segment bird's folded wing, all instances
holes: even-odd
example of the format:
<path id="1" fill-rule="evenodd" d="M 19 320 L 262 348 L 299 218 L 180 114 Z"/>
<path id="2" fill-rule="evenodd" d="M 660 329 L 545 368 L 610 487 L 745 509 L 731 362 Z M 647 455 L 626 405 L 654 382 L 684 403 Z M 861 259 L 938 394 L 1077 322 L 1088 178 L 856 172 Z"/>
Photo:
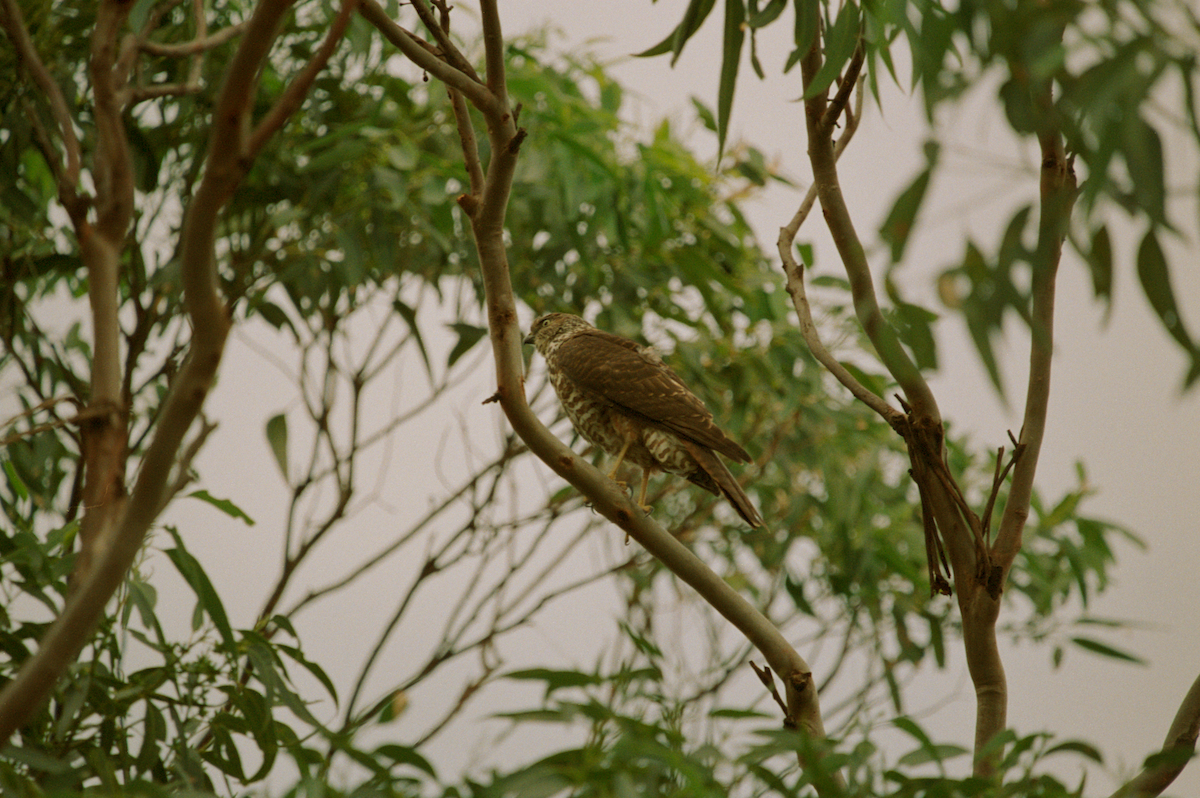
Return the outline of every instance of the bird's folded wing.
<path id="1" fill-rule="evenodd" d="M 714 422 L 711 412 L 661 360 L 655 353 L 645 351 L 633 341 L 598 330 L 586 330 L 575 335 L 560 345 L 554 355 L 556 366 L 562 373 L 580 386 L 603 397 L 623 412 L 706 446 L 737 461 L 750 462 L 751 458 L 743 448 L 728 438 Z"/>

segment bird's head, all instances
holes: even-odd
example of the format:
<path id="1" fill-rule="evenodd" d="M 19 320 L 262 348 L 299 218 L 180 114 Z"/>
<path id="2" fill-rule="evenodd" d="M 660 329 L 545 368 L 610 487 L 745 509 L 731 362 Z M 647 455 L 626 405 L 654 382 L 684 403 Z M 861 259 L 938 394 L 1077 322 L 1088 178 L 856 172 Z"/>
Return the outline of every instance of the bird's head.
<path id="1" fill-rule="evenodd" d="M 524 344 L 533 344 L 540 353 L 545 356 L 560 343 L 579 331 L 593 328 L 590 324 L 578 316 L 558 312 L 545 314 L 537 318 L 532 325 L 529 333 L 524 340 Z"/>

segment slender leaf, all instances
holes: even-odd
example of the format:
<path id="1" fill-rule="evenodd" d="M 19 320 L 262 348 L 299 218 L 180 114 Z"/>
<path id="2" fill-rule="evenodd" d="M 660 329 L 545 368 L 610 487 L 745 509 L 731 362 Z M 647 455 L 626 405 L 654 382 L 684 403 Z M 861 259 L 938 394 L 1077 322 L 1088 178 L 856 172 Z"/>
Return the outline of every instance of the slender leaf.
<path id="1" fill-rule="evenodd" d="M 1093 234 L 1091 244 L 1086 258 L 1091 274 L 1094 294 L 1096 298 L 1104 300 L 1107 304 L 1111 305 L 1113 286 L 1113 254 L 1110 236 L 1106 225 L 1101 225 Z"/>
<path id="2" fill-rule="evenodd" d="M 648 57 L 672 52 L 671 64 L 674 65 L 687 41 L 695 33 L 711 11 L 715 4 L 715 0 L 690 0 L 682 20 L 668 36 L 657 44 L 643 51 L 635 53 L 635 57 Z"/>
<path id="3" fill-rule="evenodd" d="M 412 307 L 398 298 L 394 298 L 392 305 L 393 309 L 404 319 L 417 346 L 428 375 L 432 378 L 433 372 L 427 349 L 416 318 L 416 310 Z"/>
<path id="4" fill-rule="evenodd" d="M 1134 198 L 1137 206 L 1156 225 L 1166 225 L 1166 196 L 1163 146 L 1157 131 L 1140 116 L 1130 113 L 1121 129 L 1120 148 L 1133 182 Z"/>
<path id="5" fill-rule="evenodd" d="M 787 0 L 768 0 L 767 4 L 762 8 L 756 10 L 752 8 L 748 18 L 748 25 L 752 28 L 762 28 L 774 22 L 782 13 L 787 6 Z"/>
<path id="6" fill-rule="evenodd" d="M 1057 753 L 1068 752 L 1079 754 L 1100 764 L 1103 764 L 1103 756 L 1099 750 L 1086 742 L 1070 740 L 1055 745 L 1047 749 L 1045 753 L 1046 756 Z"/>
<path id="7" fill-rule="evenodd" d="M 1146 296 L 1168 332 L 1189 352 L 1195 348 L 1182 320 L 1171 284 L 1169 270 L 1165 255 L 1159 243 L 1155 230 L 1151 229 L 1144 237 L 1137 254 L 1137 273 Z"/>
<path id="8" fill-rule="evenodd" d="M 177 545 L 173 548 L 167 549 L 166 553 L 181 575 L 197 596 L 198 605 L 212 621 L 218 632 L 225 648 L 232 656 L 237 654 L 235 638 L 227 615 L 220 598 L 200 563 L 186 550 L 182 538 L 174 527 L 166 527 Z"/>
<path id="9" fill-rule="evenodd" d="M 932 762 L 941 763 L 946 760 L 958 757 L 969 753 L 968 749 L 952 744 L 938 744 L 927 747 L 918 748 L 903 755 L 898 759 L 898 763 L 905 766 L 914 767 Z"/>
<path id="10" fill-rule="evenodd" d="M 783 69 L 785 73 L 811 49 L 818 33 L 820 17 L 820 4 L 814 0 L 794 0 L 795 19 L 794 23 L 793 38 L 794 49 Z"/>
<path id="11" fill-rule="evenodd" d="M 455 323 L 449 325 L 459 336 L 458 341 L 449 354 L 447 361 L 447 368 L 451 367 L 479 341 L 488 333 L 486 328 L 464 323 Z"/>
<path id="12" fill-rule="evenodd" d="M 286 416 L 282 413 L 276 415 L 269 419 L 266 425 L 266 436 L 273 455 L 285 481 L 289 481 L 288 456 L 288 433 Z"/>
<path id="13" fill-rule="evenodd" d="M 853 2 L 846 2 L 839 12 L 837 18 L 825 36 L 824 61 L 805 92 L 805 98 L 812 97 L 826 91 L 848 62 L 858 44 L 860 29 L 860 13 L 858 5 Z"/>
<path id="14" fill-rule="evenodd" d="M 436 773 L 430 762 L 413 748 L 390 743 L 382 745 L 375 749 L 376 758 L 387 758 L 398 764 L 404 764 L 412 766 L 426 773 L 430 776 L 436 778 Z"/>
<path id="15" fill-rule="evenodd" d="M 1082 648 L 1098 655 L 1136 664 L 1143 665 L 1147 664 L 1145 660 L 1137 656 L 1091 638 L 1081 637 L 1072 637 L 1071 641 Z"/>
<path id="16" fill-rule="evenodd" d="M 718 99 L 718 158 L 722 155 L 727 136 L 729 123 L 744 39 L 745 8 L 742 0 L 726 0 L 722 63 L 719 82 Z"/>
<path id="17" fill-rule="evenodd" d="M 936 142 L 929 142 L 926 146 L 927 165 L 897 198 L 882 226 L 880 233 L 884 241 L 890 244 L 892 261 L 897 263 L 901 260 L 916 218 L 927 192 L 933 170 L 936 164 L 940 150 Z"/>
<path id="18" fill-rule="evenodd" d="M 250 517 L 238 506 L 228 499 L 221 499 L 214 497 L 205 490 L 200 489 L 186 495 L 187 497 L 198 499 L 207 503 L 229 516 L 233 518 L 242 520 L 248 526 L 255 526 L 255 521 Z"/>
<path id="19" fill-rule="evenodd" d="M 936 343 L 932 331 L 932 323 L 938 319 L 937 314 L 920 306 L 900 301 L 889 315 L 901 340 L 911 351 L 918 367 L 924 370 L 936 370 L 938 366 Z"/>

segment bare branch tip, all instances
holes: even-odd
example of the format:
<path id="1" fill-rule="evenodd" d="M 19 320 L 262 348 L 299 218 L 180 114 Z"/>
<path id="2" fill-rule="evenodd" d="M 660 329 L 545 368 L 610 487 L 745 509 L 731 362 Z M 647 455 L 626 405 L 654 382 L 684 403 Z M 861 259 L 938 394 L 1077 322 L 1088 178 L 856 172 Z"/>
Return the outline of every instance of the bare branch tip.
<path id="1" fill-rule="evenodd" d="M 479 206 L 479 202 L 477 198 L 470 194 L 462 194 L 457 198 L 456 202 L 468 216 L 473 217 L 478 210 Z"/>
<path id="2" fill-rule="evenodd" d="M 509 142 L 507 147 L 509 154 L 516 154 L 519 150 L 523 142 L 528 135 L 528 131 L 524 128 L 518 128 L 516 132 Z"/>

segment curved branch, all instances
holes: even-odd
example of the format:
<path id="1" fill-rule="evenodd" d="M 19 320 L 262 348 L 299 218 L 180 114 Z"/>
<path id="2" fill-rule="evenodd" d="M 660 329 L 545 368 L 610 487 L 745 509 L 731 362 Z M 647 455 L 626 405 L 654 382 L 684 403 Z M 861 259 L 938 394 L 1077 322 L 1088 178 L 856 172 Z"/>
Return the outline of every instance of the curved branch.
<path id="1" fill-rule="evenodd" d="M 1046 424 L 1050 394 L 1056 278 L 1067 228 L 1077 194 L 1073 160 L 1067 156 L 1057 128 L 1039 133 L 1042 154 L 1040 211 L 1038 239 L 1032 269 L 1032 300 L 1030 362 L 1025 409 L 1010 489 L 993 549 L 1001 583 L 1019 551 L 1032 497 L 1033 483 Z M 1043 115 L 1048 121 L 1051 99 L 1048 86 L 1037 100 Z"/>
<path id="2" fill-rule="evenodd" d="M 247 152 L 252 159 L 261 151 L 264 144 L 279 130 L 301 105 L 313 83 L 337 48 L 342 39 L 351 17 L 358 4 L 358 0 L 342 0 L 341 7 L 317 51 L 256 126 L 248 141 Z"/>
<path id="3" fill-rule="evenodd" d="M 174 44 L 162 43 L 147 40 L 139 42 L 138 47 L 145 52 L 155 56 L 168 57 L 180 57 L 197 55 L 213 49 L 235 38 L 244 32 L 248 21 L 243 21 L 236 24 L 232 24 L 213 33 L 201 36 L 187 42 Z"/>
<path id="4" fill-rule="evenodd" d="M 450 87 L 463 93 L 475 107 L 486 114 L 494 114 L 499 106 L 495 97 L 483 84 L 443 60 L 432 46 L 412 33 L 395 23 L 375 0 L 360 0 L 359 14 L 376 28 L 382 35 L 416 65 Z"/>
<path id="5" fill-rule="evenodd" d="M 1195 750 L 1200 731 L 1200 676 L 1198 676 L 1187 693 L 1169 729 L 1161 751 L 1166 761 L 1148 765 L 1143 771 L 1113 794 L 1112 798 L 1149 798 L 1160 795 L 1184 769 Z"/>
<path id="6" fill-rule="evenodd" d="M 784 269 L 787 290 L 791 296 L 805 341 L 815 358 L 858 399 L 876 412 L 894 429 L 900 430 L 905 423 L 904 415 L 890 406 L 884 399 L 862 385 L 825 347 L 813 319 L 804 281 L 804 267 L 791 252 L 796 236 L 817 198 L 817 184 L 812 183 L 790 222 L 781 228 L 777 241 L 777 247 Z M 845 109 L 846 125 L 834 148 L 834 159 L 839 158 L 857 130 L 861 116 L 863 101 L 860 79 L 854 110 Z"/>
<path id="7" fill-rule="evenodd" d="M 940 425 L 940 413 L 932 393 L 923 377 L 901 344 L 895 331 L 883 317 L 876 295 L 868 261 L 841 190 L 831 129 L 827 116 L 834 108 L 824 92 L 805 99 L 808 150 L 814 182 L 826 222 L 850 282 L 853 304 L 859 321 L 883 364 L 898 382 L 918 416 Z M 801 61 L 804 84 L 810 85 L 822 64 L 820 37 L 816 37 L 810 51 Z M 860 67 L 863 52 L 861 47 L 856 50 L 847 71 L 855 74 Z"/>

